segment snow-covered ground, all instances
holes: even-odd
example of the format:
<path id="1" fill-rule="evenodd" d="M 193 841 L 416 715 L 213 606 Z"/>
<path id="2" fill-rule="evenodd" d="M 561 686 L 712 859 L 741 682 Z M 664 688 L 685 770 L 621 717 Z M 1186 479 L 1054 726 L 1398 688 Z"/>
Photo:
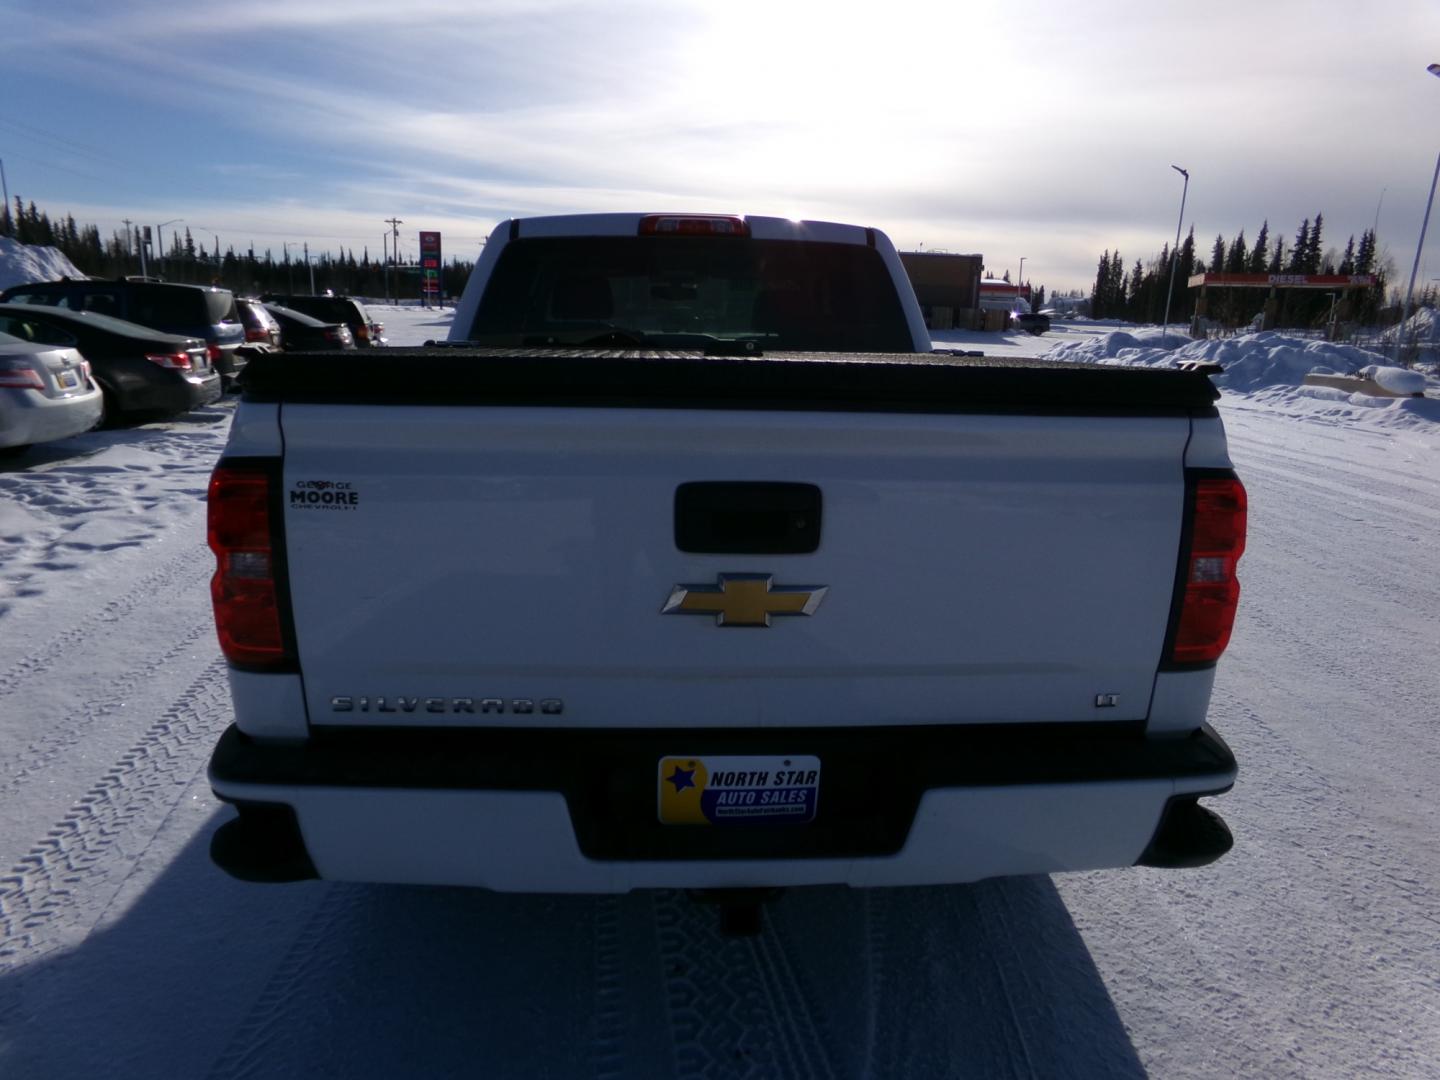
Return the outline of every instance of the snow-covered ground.
<path id="1" fill-rule="evenodd" d="M 1298 387 L 1292 341 L 1237 344 L 1221 408 L 1252 508 L 1240 622 L 1219 672 L 1211 718 L 1242 763 L 1238 787 L 1215 803 L 1236 831 L 1236 850 L 1212 868 L 1179 872 L 1132 870 L 891 891 L 795 890 L 778 902 L 761 937 L 720 940 L 712 912 L 668 893 L 602 898 L 519 898 L 463 890 L 316 884 L 241 885 L 208 864 L 208 838 L 229 813 L 208 792 L 203 767 L 231 708 L 209 617 L 203 491 L 233 408 L 227 403 L 166 423 L 80 436 L 0 465 L 0 866 L 0 1014 L 0 1078 L 71 1077 L 876 1077 L 989 1076 L 1328 1077 L 1440 1075 L 1440 823 L 1437 647 L 1440 643 L 1440 423 L 1425 400 L 1367 399 Z M 1152 363 L 1155 331 L 1081 326 L 1030 340 L 1121 361 Z M 441 336 L 448 313 L 381 309 L 393 343 Z"/>

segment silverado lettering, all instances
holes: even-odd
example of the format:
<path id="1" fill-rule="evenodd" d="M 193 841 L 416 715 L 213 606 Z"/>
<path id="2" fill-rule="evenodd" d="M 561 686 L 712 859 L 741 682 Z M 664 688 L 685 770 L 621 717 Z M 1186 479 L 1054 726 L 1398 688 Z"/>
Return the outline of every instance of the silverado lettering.
<path id="1" fill-rule="evenodd" d="M 564 702 L 559 699 L 514 699 L 459 697 L 452 698 L 422 697 L 392 696 L 331 696 L 330 707 L 332 712 L 414 712 L 421 708 L 430 713 L 502 713 L 529 714 L 537 712 L 546 715 L 561 715 L 564 711 Z"/>

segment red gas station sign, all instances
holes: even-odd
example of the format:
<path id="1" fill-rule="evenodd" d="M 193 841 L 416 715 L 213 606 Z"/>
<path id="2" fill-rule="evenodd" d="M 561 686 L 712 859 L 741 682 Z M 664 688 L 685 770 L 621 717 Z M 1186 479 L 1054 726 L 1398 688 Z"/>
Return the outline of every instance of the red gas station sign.
<path id="1" fill-rule="evenodd" d="M 439 297 L 442 291 L 441 280 L 441 233 L 437 231 L 420 231 L 419 236 L 421 263 L 422 293 L 428 296 Z"/>

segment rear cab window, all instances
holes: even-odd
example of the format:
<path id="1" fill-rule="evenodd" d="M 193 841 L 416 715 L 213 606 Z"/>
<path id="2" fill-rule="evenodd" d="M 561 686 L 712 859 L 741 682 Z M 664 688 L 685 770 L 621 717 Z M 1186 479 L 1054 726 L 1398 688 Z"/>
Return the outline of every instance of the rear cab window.
<path id="1" fill-rule="evenodd" d="M 620 335 L 644 346 L 699 347 L 714 341 L 754 341 L 764 349 L 910 353 L 913 347 L 901 302 L 879 252 L 863 245 L 824 242 L 737 239 L 730 237 L 612 237 L 520 238 L 505 247 L 486 287 L 468 338 L 481 345 L 581 345 Z"/>

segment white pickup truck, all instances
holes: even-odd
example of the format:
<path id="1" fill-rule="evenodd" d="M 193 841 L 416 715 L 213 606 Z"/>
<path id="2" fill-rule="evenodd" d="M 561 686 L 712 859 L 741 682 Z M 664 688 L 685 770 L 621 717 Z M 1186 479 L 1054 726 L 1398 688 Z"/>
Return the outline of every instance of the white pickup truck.
<path id="1" fill-rule="evenodd" d="M 875 229 L 759 217 L 618 214 L 509 220 L 492 234 L 457 311 L 450 342 L 421 349 L 263 357 L 249 365 L 229 444 L 211 479 L 209 542 L 219 560 L 212 591 L 237 717 L 212 756 L 211 786 L 239 812 L 213 836 L 214 861 L 244 880 L 328 879 L 461 885 L 529 892 L 619 892 L 648 886 L 730 891 L 814 884 L 904 885 L 1128 865 L 1203 866 L 1230 848 L 1229 830 L 1197 800 L 1233 785 L 1235 758 L 1205 720 L 1216 663 L 1231 634 L 1245 532 L 1245 492 L 1232 471 L 1211 383 L 1198 373 L 935 355 L 895 248 Z"/>

